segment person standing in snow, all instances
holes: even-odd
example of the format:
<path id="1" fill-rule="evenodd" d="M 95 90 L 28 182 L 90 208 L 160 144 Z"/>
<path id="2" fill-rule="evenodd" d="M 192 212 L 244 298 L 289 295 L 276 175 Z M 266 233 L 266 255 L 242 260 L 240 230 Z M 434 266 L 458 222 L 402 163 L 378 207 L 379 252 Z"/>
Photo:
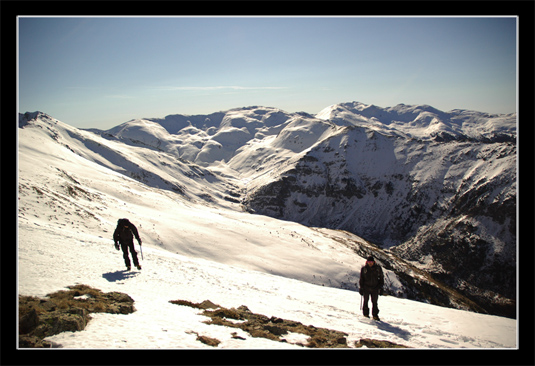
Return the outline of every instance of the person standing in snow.
<path id="1" fill-rule="evenodd" d="M 382 291 L 384 283 L 384 277 L 382 269 L 378 264 L 376 264 L 373 256 L 368 256 L 366 263 L 361 269 L 359 283 L 359 293 L 364 297 L 363 314 L 365 317 L 369 317 L 369 310 L 368 303 L 370 296 L 372 303 L 372 315 L 374 320 L 379 320 L 378 313 L 379 313 L 378 300 L 379 295 Z"/>
<path id="2" fill-rule="evenodd" d="M 133 238 L 136 238 L 140 246 L 143 245 L 140 238 L 137 229 L 128 219 L 124 218 L 119 220 L 113 236 L 115 247 L 119 251 L 119 243 L 122 250 L 125 263 L 127 270 L 131 270 L 129 255 L 129 250 L 132 255 L 133 260 L 134 264 L 139 270 L 141 269 L 134 246 Z"/>

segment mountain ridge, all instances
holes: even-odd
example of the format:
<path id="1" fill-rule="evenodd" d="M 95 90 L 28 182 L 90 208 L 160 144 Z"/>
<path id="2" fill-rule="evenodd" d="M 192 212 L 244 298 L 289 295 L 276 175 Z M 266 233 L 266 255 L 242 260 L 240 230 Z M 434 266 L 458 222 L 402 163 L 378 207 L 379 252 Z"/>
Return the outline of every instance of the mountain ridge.
<path id="1" fill-rule="evenodd" d="M 141 162 L 137 162 L 129 173 L 132 178 L 172 190 L 191 200 L 213 204 L 222 202 L 229 207 L 315 226 L 349 231 L 379 245 L 438 277 L 493 313 L 514 314 L 515 283 L 516 169 L 516 115 L 492 115 L 471 111 L 438 112 L 432 107 L 398 105 L 389 109 L 352 102 L 329 107 L 315 116 L 304 113 L 287 113 L 275 108 L 253 106 L 200 116 L 171 115 L 161 119 L 139 119 L 126 122 L 107 131 L 90 130 L 111 142 L 122 143 L 152 151 L 147 161 L 165 160 L 170 169 L 163 180 Z M 456 248 L 470 264 L 462 274 L 452 261 L 456 256 L 444 248 Z M 414 118 L 402 125 L 396 119 L 387 124 L 377 118 L 386 111 L 392 113 Z M 207 180 L 203 186 L 176 181 L 177 168 L 183 175 Z M 123 164 L 121 171 L 128 172 L 133 166 Z M 483 280 L 474 277 L 472 273 L 483 273 Z M 504 294 L 500 287 L 514 290 Z M 492 276 L 499 269 L 500 277 Z M 440 120 L 446 114 L 450 120 Z M 354 114 L 360 110 L 367 115 Z M 26 119 L 37 116 L 28 114 Z"/>
<path id="2" fill-rule="evenodd" d="M 491 114 L 469 110 L 456 109 L 446 112 L 441 111 L 429 105 L 411 105 L 399 104 L 393 107 L 383 108 L 358 102 L 351 102 L 332 105 L 319 112 L 316 116 L 320 118 L 349 123 L 359 126 L 364 126 L 372 128 L 382 125 L 388 126 L 406 134 L 407 137 L 422 139 L 430 138 L 440 141 L 462 140 L 488 142 L 516 142 L 516 113 L 504 114 Z"/>

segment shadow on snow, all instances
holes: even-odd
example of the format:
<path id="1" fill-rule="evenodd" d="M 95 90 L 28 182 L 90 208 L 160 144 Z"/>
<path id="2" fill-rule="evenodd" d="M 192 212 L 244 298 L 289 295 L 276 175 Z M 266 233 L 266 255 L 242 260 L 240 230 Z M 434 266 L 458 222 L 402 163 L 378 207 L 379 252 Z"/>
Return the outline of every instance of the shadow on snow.
<path id="1" fill-rule="evenodd" d="M 115 282 L 120 281 L 122 280 L 136 277 L 138 274 L 138 272 L 134 272 L 126 270 L 118 270 L 120 271 L 110 272 L 105 273 L 101 276 L 104 278 L 108 281 L 111 282 Z"/>
<path id="2" fill-rule="evenodd" d="M 376 324 L 378 329 L 395 334 L 396 335 L 405 340 L 409 340 L 411 337 L 411 333 L 399 327 L 383 322 L 379 322 L 377 323 Z"/>

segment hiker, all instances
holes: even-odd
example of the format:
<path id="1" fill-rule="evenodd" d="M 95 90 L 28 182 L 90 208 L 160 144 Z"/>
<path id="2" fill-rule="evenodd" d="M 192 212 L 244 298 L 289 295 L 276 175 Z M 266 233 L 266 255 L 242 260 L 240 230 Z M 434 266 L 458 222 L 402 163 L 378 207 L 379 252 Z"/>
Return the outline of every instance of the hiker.
<path id="1" fill-rule="evenodd" d="M 128 219 L 124 218 L 118 220 L 117 227 L 113 235 L 116 250 L 119 250 L 119 242 L 123 253 L 123 256 L 127 270 L 131 270 L 129 255 L 129 250 L 132 255 L 133 260 L 134 264 L 139 270 L 141 269 L 134 246 L 133 238 L 136 238 L 140 246 L 143 244 L 139 236 L 137 229 Z"/>
<path id="2" fill-rule="evenodd" d="M 364 317 L 369 317 L 369 310 L 368 303 L 370 296 L 372 303 L 372 315 L 374 320 L 380 320 L 378 316 L 379 311 L 378 304 L 378 300 L 379 294 L 382 294 L 384 282 L 384 277 L 382 269 L 375 261 L 373 256 L 368 256 L 366 263 L 361 269 L 359 283 L 359 292 L 364 298 L 364 304 L 362 308 Z"/>

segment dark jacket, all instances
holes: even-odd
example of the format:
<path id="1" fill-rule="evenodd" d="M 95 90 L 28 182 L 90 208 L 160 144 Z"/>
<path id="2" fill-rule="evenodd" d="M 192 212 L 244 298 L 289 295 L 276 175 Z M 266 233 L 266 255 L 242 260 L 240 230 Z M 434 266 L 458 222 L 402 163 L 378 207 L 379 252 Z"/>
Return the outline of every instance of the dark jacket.
<path id="1" fill-rule="evenodd" d="M 384 277 L 382 269 L 379 265 L 375 263 L 372 267 L 366 265 L 362 267 L 360 275 L 359 284 L 360 289 L 364 291 L 371 291 L 382 290 L 384 283 Z"/>
<path id="2" fill-rule="evenodd" d="M 124 244 L 128 244 L 133 243 L 134 235 L 137 240 L 139 244 L 141 244 L 141 240 L 139 236 L 137 228 L 127 219 L 120 219 L 113 235 L 114 242 L 116 243 L 118 242 Z"/>

